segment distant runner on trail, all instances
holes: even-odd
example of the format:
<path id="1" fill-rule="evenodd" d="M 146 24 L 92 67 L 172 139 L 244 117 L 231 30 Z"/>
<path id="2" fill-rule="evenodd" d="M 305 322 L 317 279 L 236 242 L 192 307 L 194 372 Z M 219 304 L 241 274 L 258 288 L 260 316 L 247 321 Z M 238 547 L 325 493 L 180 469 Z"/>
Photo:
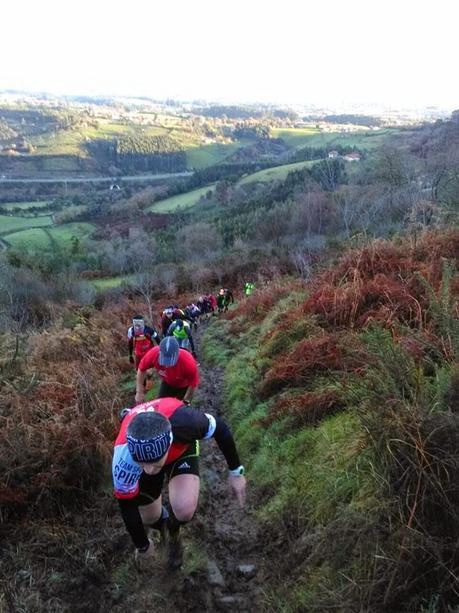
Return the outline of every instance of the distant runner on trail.
<path id="1" fill-rule="evenodd" d="M 190 303 L 185 307 L 184 311 L 187 318 L 193 326 L 195 330 L 197 330 L 199 318 L 201 314 L 200 308 L 194 303 Z"/>
<path id="2" fill-rule="evenodd" d="M 184 311 L 176 306 L 170 306 L 165 309 L 162 313 L 161 322 L 162 334 L 164 338 L 167 334 L 167 331 L 170 325 L 174 320 L 179 319 L 188 319 Z"/>
<path id="3" fill-rule="evenodd" d="M 255 284 L 251 282 L 246 282 L 244 287 L 244 291 L 246 296 L 250 296 L 253 292 L 255 288 Z"/>
<path id="4" fill-rule="evenodd" d="M 155 368 L 161 380 L 158 398 L 171 397 L 182 399 L 185 403 L 190 402 L 199 383 L 199 373 L 196 359 L 187 351 L 180 348 L 176 338 L 168 336 L 163 339 L 158 347 L 153 347 L 142 359 L 137 370 L 136 391 L 136 403 L 144 403 L 145 395 L 144 385 L 148 369 Z"/>
<path id="5" fill-rule="evenodd" d="M 169 327 L 167 331 L 167 336 L 171 336 L 175 337 L 179 345 L 179 347 L 188 351 L 191 351 L 192 355 L 196 358 L 195 348 L 190 326 L 189 322 L 179 319 L 172 322 Z"/>
<path id="6" fill-rule="evenodd" d="M 160 342 L 160 337 L 155 328 L 146 326 L 142 315 L 135 315 L 132 320 L 132 326 L 129 328 L 127 333 L 128 341 L 129 361 L 136 364 L 135 365 L 136 370 L 143 356 L 154 346 L 154 340 L 159 346 Z"/>
<path id="7" fill-rule="evenodd" d="M 219 292 L 217 299 L 218 313 L 220 313 L 223 311 L 228 311 L 228 305 L 234 303 L 234 298 L 232 292 L 226 288 L 222 288 Z"/>
<path id="8" fill-rule="evenodd" d="M 200 487 L 199 472 L 199 440 L 214 438 L 226 460 L 229 471 L 229 485 L 242 508 L 245 502 L 246 480 L 231 431 L 225 422 L 220 418 L 183 404 L 180 400 L 172 398 L 160 398 L 126 411 L 115 443 L 112 470 L 115 496 L 118 500 L 124 523 L 136 548 L 136 555 L 139 560 L 147 560 L 155 554 L 155 548 L 146 531 L 149 527 L 159 531 L 164 541 L 169 535 L 168 552 L 169 568 L 176 569 L 182 565 L 183 547 L 180 537 L 180 527 L 192 519 L 197 507 Z M 169 494 L 170 512 L 163 506 L 161 493 L 165 477 L 169 480 Z"/>

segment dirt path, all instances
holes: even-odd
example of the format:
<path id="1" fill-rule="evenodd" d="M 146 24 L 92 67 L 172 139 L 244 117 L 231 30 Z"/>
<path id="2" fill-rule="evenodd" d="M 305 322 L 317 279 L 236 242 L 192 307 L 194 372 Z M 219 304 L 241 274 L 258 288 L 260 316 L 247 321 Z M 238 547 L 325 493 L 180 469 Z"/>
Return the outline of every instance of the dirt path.
<path id="1" fill-rule="evenodd" d="M 114 569 L 115 581 L 118 576 L 124 584 L 123 573 L 129 574 L 129 579 L 114 599 L 117 603 L 112 606 L 113 612 L 159 610 L 165 605 L 170 612 L 206 612 L 236 610 L 240 613 L 261 611 L 262 585 L 260 552 L 261 548 L 259 531 L 253 510 L 253 494 L 249 489 L 246 507 L 241 510 L 228 491 L 226 463 L 214 440 L 201 443 L 201 495 L 197 513 L 193 520 L 183 531 L 185 546 L 185 557 L 183 569 L 175 572 L 167 571 L 163 553 L 158 552 L 158 557 L 149 568 L 137 569 L 132 561 L 132 546 L 119 519 L 115 517 L 117 538 L 113 547 L 127 559 L 125 565 Z M 223 372 L 218 368 L 201 365 L 201 382 L 196 395 L 196 406 L 212 413 L 224 415 L 221 399 Z"/>

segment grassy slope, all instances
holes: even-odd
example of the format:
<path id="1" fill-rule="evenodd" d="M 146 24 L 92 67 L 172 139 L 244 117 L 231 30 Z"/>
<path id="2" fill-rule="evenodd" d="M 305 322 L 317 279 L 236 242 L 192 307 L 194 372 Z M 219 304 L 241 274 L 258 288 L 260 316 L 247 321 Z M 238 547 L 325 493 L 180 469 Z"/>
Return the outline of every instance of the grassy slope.
<path id="1" fill-rule="evenodd" d="M 243 143 L 234 143 L 223 144 L 217 143 L 199 146 L 199 145 L 188 148 L 186 153 L 187 157 L 187 164 L 188 168 L 199 169 L 214 165 L 222 162 L 226 158 L 231 155 L 241 147 Z"/>
<path id="2" fill-rule="evenodd" d="M 385 139 L 397 131 L 392 129 L 384 129 L 376 131 L 365 131 L 352 133 L 326 132 L 322 132 L 312 129 L 274 129 L 272 132 L 272 137 L 281 138 L 292 148 L 313 147 L 318 147 L 325 146 L 330 147 L 339 145 L 344 146 L 351 146 L 363 149 L 372 149 L 381 145 Z"/>
<path id="3" fill-rule="evenodd" d="M 35 217 L 26 217 L 4 216 L 0 215 L 0 234 L 5 235 L 12 232 L 28 228 L 36 227 L 49 226 L 53 224 L 52 216 L 47 215 L 43 215 Z"/>
<path id="4" fill-rule="evenodd" d="M 211 184 L 211 185 L 200 188 L 159 201 L 146 209 L 149 211 L 159 213 L 167 213 L 175 211 L 180 208 L 184 209 L 189 208 L 197 204 L 200 198 L 206 194 L 210 190 L 212 192 L 215 184 Z"/>
<path id="5" fill-rule="evenodd" d="M 277 180 L 284 180 L 287 176 L 289 172 L 299 170 L 306 167 L 310 167 L 320 160 L 312 160 L 310 161 L 299 162 L 265 169 L 248 175 L 242 178 L 238 183 L 238 185 L 242 185 L 254 182 L 267 182 Z"/>
<path id="6" fill-rule="evenodd" d="M 241 455 L 257 491 L 258 513 L 268 540 L 279 544 L 267 550 L 271 588 L 266 591 L 266 609 L 284 612 L 338 610 L 437 612 L 434 602 L 453 603 L 452 582 L 455 569 L 450 547 L 459 524 L 453 501 L 452 476 L 459 459 L 453 441 L 459 425 L 451 410 L 458 369 L 459 335 L 454 298 L 448 292 L 448 272 L 441 273 L 440 259 L 458 254 L 459 233 L 434 239 L 427 238 L 410 261 L 406 256 L 409 249 L 382 244 L 349 258 L 336 272 L 334 290 L 328 281 L 307 301 L 306 290 L 286 284 L 268 287 L 244 302 L 231 321 L 220 320 L 206 332 L 204 350 L 205 358 L 226 368 L 225 393 Z M 357 323 L 366 311 L 370 318 L 393 327 L 398 316 L 412 322 L 413 330 L 400 322 L 396 336 L 377 326 L 368 329 Z M 375 275 L 383 285 L 378 310 L 366 302 Z M 432 285 L 428 295 L 412 282 L 420 269 Z M 381 280 L 380 267 L 384 268 L 388 280 Z M 409 309 L 415 299 L 419 312 Z"/>
<path id="7" fill-rule="evenodd" d="M 38 228 L 32 229 L 28 229 L 11 233 L 3 237 L 6 242 L 12 247 L 18 249 L 27 251 L 44 250 L 48 249 L 51 245 L 54 239 L 60 247 L 67 248 L 71 246 L 71 240 L 74 235 L 80 239 L 87 236 L 94 230 L 95 226 L 89 223 L 79 222 L 73 222 L 44 229 Z"/>

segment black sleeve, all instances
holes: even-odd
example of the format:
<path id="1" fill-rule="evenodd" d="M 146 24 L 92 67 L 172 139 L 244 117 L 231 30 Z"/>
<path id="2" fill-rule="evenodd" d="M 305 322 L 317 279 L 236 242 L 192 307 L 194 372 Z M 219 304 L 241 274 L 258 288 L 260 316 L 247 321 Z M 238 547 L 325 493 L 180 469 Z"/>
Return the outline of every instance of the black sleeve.
<path id="1" fill-rule="evenodd" d="M 175 440 L 179 442 L 189 442 L 205 438 L 209 431 L 210 422 L 205 413 L 190 406 L 185 405 L 178 408 L 172 416 L 171 421 L 173 435 Z M 216 424 L 216 428 L 213 435 L 221 451 L 225 458 L 230 470 L 234 469 L 240 466 L 240 461 L 232 434 L 226 423 L 220 417 L 215 417 Z"/>
<path id="2" fill-rule="evenodd" d="M 209 421 L 204 412 L 185 404 L 177 409 L 170 418 L 174 440 L 178 442 L 187 443 L 205 438 L 209 430 Z"/>
<path id="3" fill-rule="evenodd" d="M 128 344 L 129 356 L 132 356 L 133 352 L 133 339 L 131 338 L 129 339 L 128 340 Z"/>
<path id="4" fill-rule="evenodd" d="M 239 467 L 241 464 L 238 454 L 233 436 L 227 424 L 219 417 L 215 417 L 216 423 L 216 428 L 213 435 L 218 445 L 226 460 L 229 470 L 232 470 Z"/>
<path id="5" fill-rule="evenodd" d="M 128 532 L 136 548 L 141 548 L 146 547 L 149 543 L 140 514 L 137 503 L 130 499 L 118 499 L 122 517 Z"/>

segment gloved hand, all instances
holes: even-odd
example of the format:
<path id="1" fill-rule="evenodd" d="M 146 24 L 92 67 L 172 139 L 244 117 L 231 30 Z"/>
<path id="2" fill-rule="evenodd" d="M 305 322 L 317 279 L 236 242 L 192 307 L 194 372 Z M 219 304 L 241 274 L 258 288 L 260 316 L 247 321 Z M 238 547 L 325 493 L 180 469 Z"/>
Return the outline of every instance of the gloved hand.
<path id="1" fill-rule="evenodd" d="M 131 354 L 129 357 L 129 361 L 132 365 L 134 362 L 134 358 Z"/>

